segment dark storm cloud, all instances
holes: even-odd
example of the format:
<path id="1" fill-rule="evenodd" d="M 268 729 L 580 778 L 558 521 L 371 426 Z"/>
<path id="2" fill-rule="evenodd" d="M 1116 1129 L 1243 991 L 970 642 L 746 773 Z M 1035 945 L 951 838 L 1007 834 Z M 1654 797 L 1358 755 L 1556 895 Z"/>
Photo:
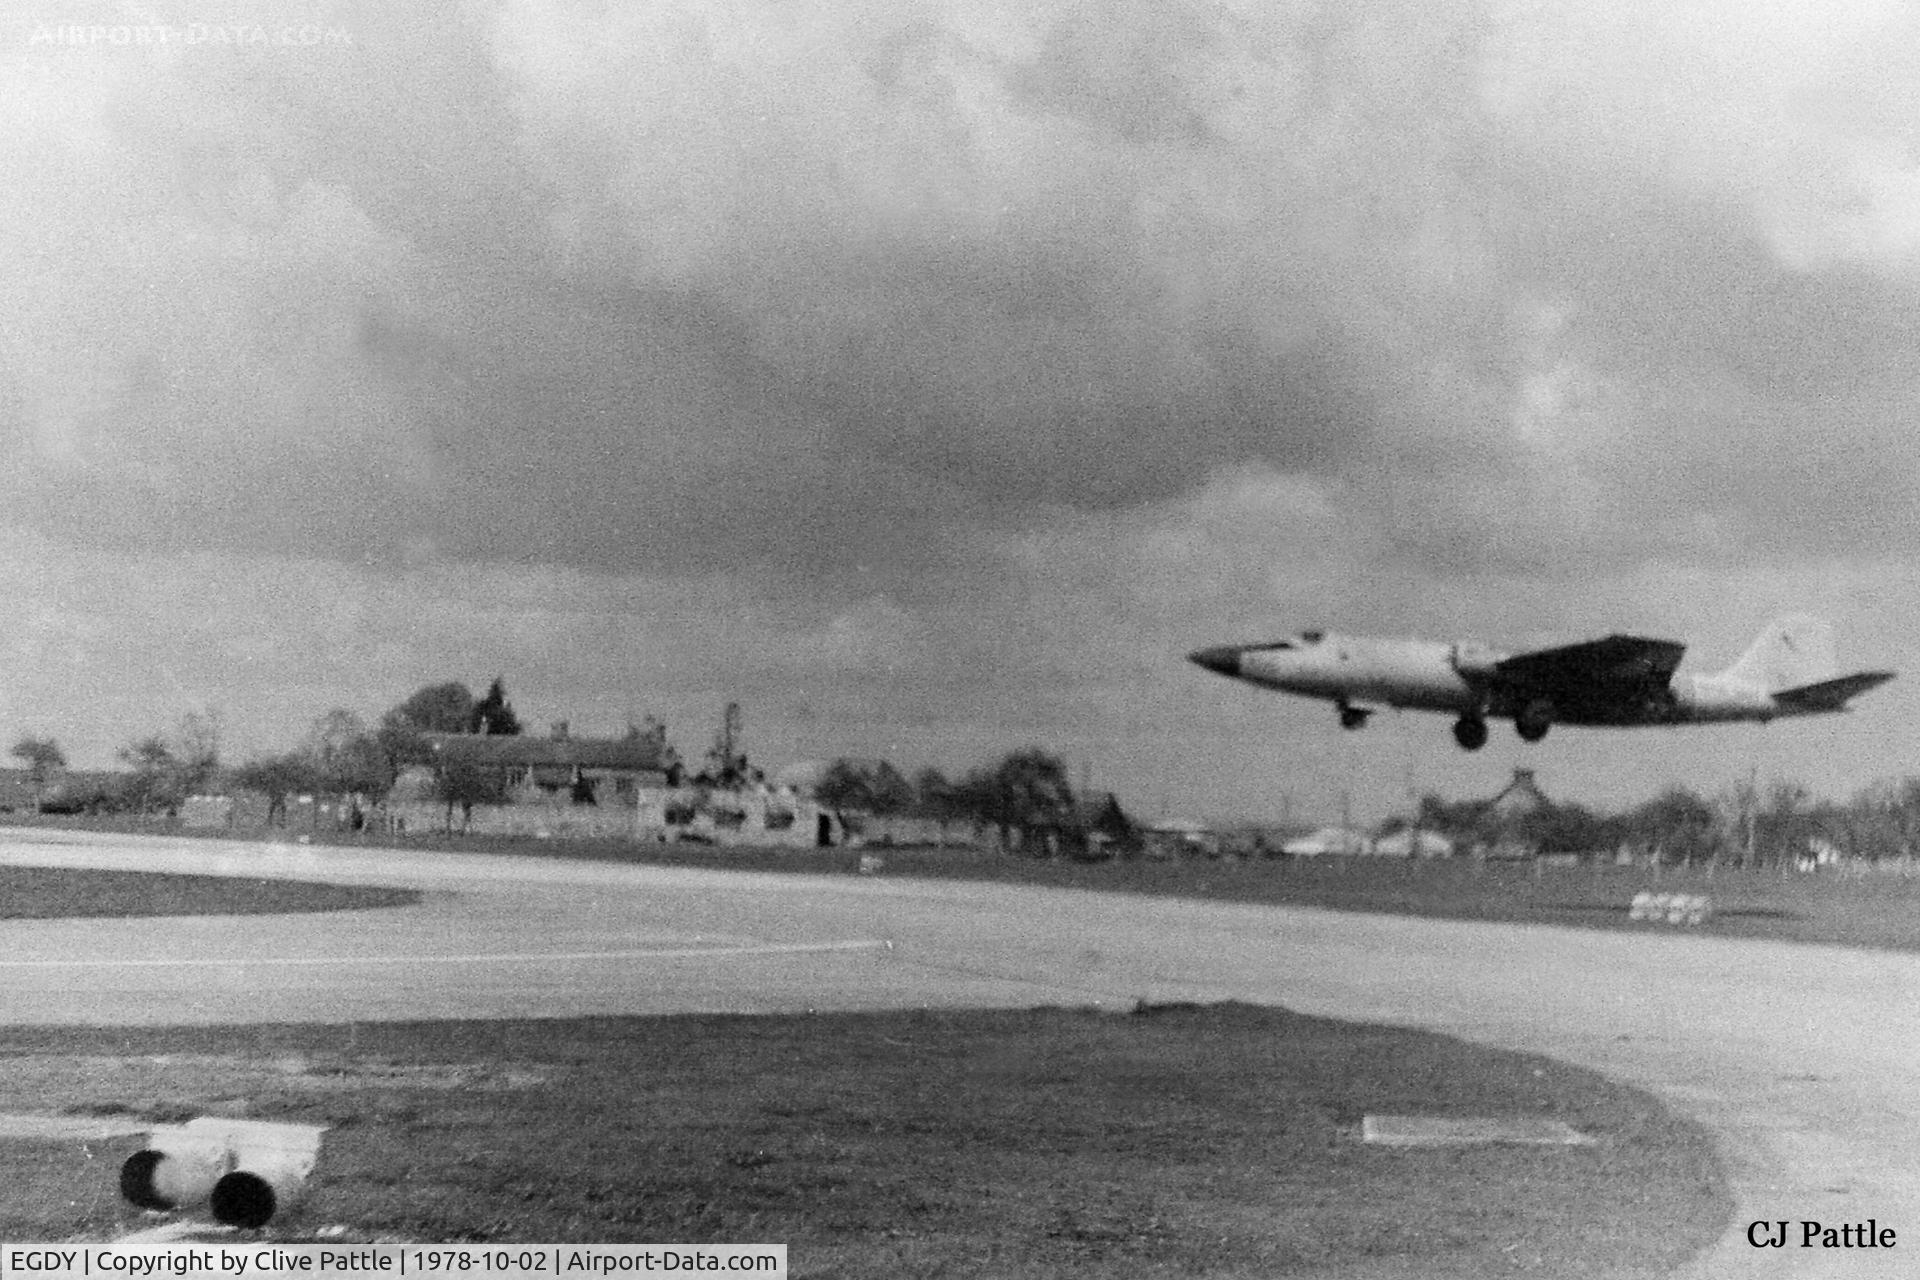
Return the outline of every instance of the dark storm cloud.
<path id="1" fill-rule="evenodd" d="M 1564 6 L 1619 62 L 1611 72 L 1573 60 L 1544 17 L 1495 7 L 1380 4 L 1360 11 L 1115 3 L 1045 7 L 823 4 L 796 11 L 503 0 L 441 18 L 368 5 L 329 10 L 351 47 L 308 51 L 16 47 L 6 161 L 27 179 L 0 201 L 15 256 L 5 279 L 4 409 L 25 453 L 3 484 L 16 516 L 62 538 L 114 546 L 252 548 L 386 563 L 440 558 L 679 573 L 741 570 L 850 588 L 990 579 L 994 545 L 1075 512 L 1148 510 L 1249 462 L 1340 489 L 1365 506 L 1404 561 L 1551 575 L 1647 557 L 1909 545 L 1893 513 L 1913 498 L 1914 289 L 1902 269 L 1904 191 L 1839 165 L 1852 130 L 1882 128 L 1901 100 L 1863 89 L 1782 160 L 1710 94 L 1649 96 L 1644 77 L 1700 34 L 1656 25 L 1654 49 L 1635 53 L 1610 18 Z M 1721 68 L 1708 85 L 1776 102 Z M 1716 145 L 1676 146 L 1691 122 Z"/>

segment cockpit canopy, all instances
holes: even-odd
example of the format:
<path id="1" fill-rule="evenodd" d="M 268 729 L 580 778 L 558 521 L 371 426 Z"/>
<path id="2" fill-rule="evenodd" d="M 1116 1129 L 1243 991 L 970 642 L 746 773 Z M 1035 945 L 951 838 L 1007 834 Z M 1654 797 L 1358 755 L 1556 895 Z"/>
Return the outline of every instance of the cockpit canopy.
<path id="1" fill-rule="evenodd" d="M 1312 629 L 1303 631 L 1293 638 L 1246 646 L 1246 651 L 1287 651 L 1312 647 L 1325 641 L 1326 634 L 1323 630 Z"/>

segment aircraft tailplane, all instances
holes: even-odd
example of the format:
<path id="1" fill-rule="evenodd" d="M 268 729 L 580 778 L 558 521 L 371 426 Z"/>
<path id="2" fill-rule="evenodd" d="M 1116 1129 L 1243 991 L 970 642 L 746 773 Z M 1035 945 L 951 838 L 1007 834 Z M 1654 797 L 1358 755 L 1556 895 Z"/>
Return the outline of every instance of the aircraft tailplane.
<path id="1" fill-rule="evenodd" d="M 1849 700 L 1892 679 L 1894 672 L 1870 671 L 1857 673 L 1803 686 L 1782 690 L 1775 694 L 1775 702 L 1788 711 L 1808 713 L 1840 711 L 1845 709 Z"/>
<path id="2" fill-rule="evenodd" d="M 1747 650 L 1722 676 L 1775 693 L 1784 690 L 1802 690 L 1834 679 L 1837 670 L 1831 625 L 1822 619 L 1806 615 L 1791 615 L 1770 621 Z"/>

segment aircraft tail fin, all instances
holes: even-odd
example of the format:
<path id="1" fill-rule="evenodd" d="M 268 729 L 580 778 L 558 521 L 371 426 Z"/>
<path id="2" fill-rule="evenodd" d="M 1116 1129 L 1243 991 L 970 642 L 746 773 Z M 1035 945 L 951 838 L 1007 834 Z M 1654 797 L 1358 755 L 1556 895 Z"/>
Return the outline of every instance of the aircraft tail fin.
<path id="1" fill-rule="evenodd" d="M 1824 620 L 1808 615 L 1791 615 L 1770 621 L 1752 645 L 1723 675 L 1738 682 L 1761 687 L 1771 693 L 1808 688 L 1832 680 L 1837 672 L 1831 625 Z"/>
<path id="2" fill-rule="evenodd" d="M 1812 684 L 1781 690 L 1775 694 L 1775 702 L 1785 710 L 1794 713 L 1814 713 L 1843 711 L 1851 699 L 1894 678 L 1895 673 L 1888 671 L 1869 671 L 1856 673 Z"/>

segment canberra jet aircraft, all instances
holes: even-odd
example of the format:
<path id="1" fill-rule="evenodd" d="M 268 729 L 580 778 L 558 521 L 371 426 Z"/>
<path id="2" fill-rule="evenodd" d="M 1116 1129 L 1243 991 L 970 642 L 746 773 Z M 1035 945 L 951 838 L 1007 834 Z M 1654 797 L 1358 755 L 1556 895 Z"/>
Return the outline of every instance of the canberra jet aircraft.
<path id="1" fill-rule="evenodd" d="M 1260 686 L 1335 703 L 1343 728 L 1359 729 L 1379 706 L 1456 714 L 1454 735 L 1461 748 L 1475 751 L 1486 743 L 1488 718 L 1511 718 L 1521 739 L 1537 743 L 1554 724 L 1621 727 L 1752 721 L 1845 711 L 1850 699 L 1893 678 L 1889 670 L 1837 675 L 1830 626 L 1820 619 L 1799 615 L 1774 620 L 1736 662 L 1719 673 L 1675 675 L 1686 646 L 1678 642 L 1618 634 L 1571 645 L 1514 653 L 1499 652 L 1479 644 L 1348 636 L 1315 630 L 1267 643 L 1202 648 L 1188 658 L 1207 670 Z"/>

